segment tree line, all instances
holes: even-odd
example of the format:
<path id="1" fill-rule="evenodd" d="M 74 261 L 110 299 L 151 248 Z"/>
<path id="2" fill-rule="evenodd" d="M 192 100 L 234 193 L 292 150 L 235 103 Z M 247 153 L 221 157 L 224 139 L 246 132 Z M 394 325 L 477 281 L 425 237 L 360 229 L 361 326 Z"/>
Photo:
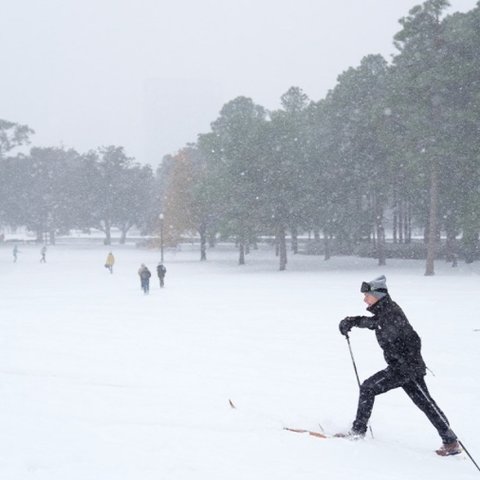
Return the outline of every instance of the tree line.
<path id="1" fill-rule="evenodd" d="M 426 275 L 434 275 L 434 260 L 440 252 L 455 265 L 459 254 L 469 262 L 477 258 L 480 220 L 480 3 L 470 12 L 444 16 L 448 1 L 430 0 L 414 8 L 400 21 L 401 29 L 393 38 L 397 51 L 389 64 L 381 55 L 367 55 L 360 63 L 339 75 L 336 85 L 320 101 L 310 101 L 299 87 L 291 87 L 281 98 L 281 109 L 268 111 L 248 98 L 238 97 L 225 105 L 207 133 L 199 135 L 197 142 L 182 150 L 165 164 L 163 174 L 169 182 L 165 198 L 172 211 L 169 217 L 182 218 L 182 227 L 194 228 L 205 238 L 212 232 L 222 231 L 236 237 L 239 248 L 239 263 L 243 263 L 245 250 L 261 234 L 275 234 L 281 269 L 285 269 L 287 261 L 286 235 L 288 231 L 295 252 L 298 232 L 314 232 L 315 237 L 322 236 L 322 249 L 327 259 L 334 249 L 349 253 L 363 249 L 372 252 L 383 266 L 389 253 L 386 238 L 387 226 L 395 244 L 412 245 L 412 231 L 420 229 L 425 240 Z M 411 245 L 405 252 L 416 252 Z"/>
<path id="2" fill-rule="evenodd" d="M 111 244 L 111 229 L 116 226 L 121 232 L 120 242 L 124 243 L 129 230 L 133 225 L 147 227 L 151 214 L 154 177 L 150 165 L 142 166 L 126 155 L 122 147 L 100 147 L 85 154 L 80 154 L 74 150 L 55 147 L 40 148 L 32 147 L 28 155 L 21 154 L 9 156 L 8 151 L 27 142 L 33 131 L 26 126 L 0 120 L 0 174 L 0 223 L 16 227 L 23 226 L 36 233 L 38 242 L 43 242 L 46 234 L 49 238 L 49 242 L 54 245 L 56 233 L 67 233 L 72 229 L 88 230 L 95 227 L 105 233 L 105 244 Z"/>
<path id="3" fill-rule="evenodd" d="M 366 55 L 358 66 L 344 71 L 326 97 L 312 102 L 299 87 L 291 87 L 281 98 L 281 108 L 271 112 L 247 97 L 238 97 L 225 104 L 208 132 L 199 134 L 197 141 L 164 158 L 156 173 L 126 157 L 121 147 L 101 148 L 83 155 L 61 149 L 32 149 L 29 156 L 8 157 L 7 151 L 24 142 L 31 132 L 26 126 L 0 124 L 1 219 L 5 223 L 26 225 L 34 231 L 93 226 L 107 230 L 114 224 L 126 232 L 135 223 L 150 232 L 158 227 L 158 213 L 163 211 L 169 237 L 195 231 L 200 237 L 202 259 L 206 259 L 207 244 L 220 235 L 237 240 L 240 265 L 249 250 L 261 236 L 273 236 L 281 271 L 287 266 L 287 235 L 291 240 L 292 251 L 297 252 L 299 235 L 310 231 L 327 260 L 332 254 L 362 252 L 376 256 L 380 265 L 385 264 L 391 245 L 386 242 L 386 231 L 391 232 L 393 243 L 409 252 L 413 252 L 412 231 L 421 229 L 425 241 L 426 275 L 434 275 L 434 261 L 440 251 L 453 265 L 460 254 L 470 263 L 479 255 L 480 202 L 480 1 L 472 11 L 445 16 L 447 0 L 429 0 L 413 8 L 400 22 L 401 30 L 393 37 L 397 52 L 389 63 L 381 55 Z M 55 168 L 55 162 L 62 162 L 63 169 Z"/>

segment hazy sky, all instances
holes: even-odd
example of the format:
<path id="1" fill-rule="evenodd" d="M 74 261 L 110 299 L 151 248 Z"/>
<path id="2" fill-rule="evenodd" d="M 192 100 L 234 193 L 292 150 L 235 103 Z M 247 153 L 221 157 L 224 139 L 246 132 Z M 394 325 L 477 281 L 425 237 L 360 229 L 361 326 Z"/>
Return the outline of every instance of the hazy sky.
<path id="1" fill-rule="evenodd" d="M 346 68 L 357 65 L 365 54 L 379 53 L 389 59 L 394 50 L 391 39 L 399 29 L 398 19 L 407 14 L 409 9 L 420 2 L 415 0 L 25 0 L 1 0 L 0 21 L 0 118 L 27 124 L 37 132 L 32 139 L 34 145 L 72 147 L 81 152 L 103 145 L 124 145 L 128 154 L 140 161 L 158 164 L 164 154 L 175 152 L 188 142 L 194 142 L 198 133 L 206 132 L 224 103 L 243 94 L 269 109 L 278 108 L 280 96 L 291 86 L 300 86 L 312 100 L 319 100 L 335 85 L 336 77 Z M 449 12 L 471 10 L 477 0 L 452 0 Z"/>

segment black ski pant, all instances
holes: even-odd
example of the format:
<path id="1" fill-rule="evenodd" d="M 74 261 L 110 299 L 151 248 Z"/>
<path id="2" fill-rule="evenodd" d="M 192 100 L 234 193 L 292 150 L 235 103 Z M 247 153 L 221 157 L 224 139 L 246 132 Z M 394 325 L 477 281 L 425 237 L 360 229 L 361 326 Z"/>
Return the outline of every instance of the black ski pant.
<path id="1" fill-rule="evenodd" d="M 353 424 L 353 431 L 364 434 L 367 429 L 367 425 L 372 412 L 373 407 L 376 396 L 396 388 L 401 387 L 407 394 L 415 404 L 427 417 L 438 432 L 444 443 L 449 443 L 456 440 L 455 434 L 450 430 L 448 421 L 445 415 L 437 405 L 429 393 L 423 376 L 412 378 L 406 377 L 394 371 L 390 367 L 375 374 L 363 382 L 360 388 L 360 394 L 356 418 Z"/>

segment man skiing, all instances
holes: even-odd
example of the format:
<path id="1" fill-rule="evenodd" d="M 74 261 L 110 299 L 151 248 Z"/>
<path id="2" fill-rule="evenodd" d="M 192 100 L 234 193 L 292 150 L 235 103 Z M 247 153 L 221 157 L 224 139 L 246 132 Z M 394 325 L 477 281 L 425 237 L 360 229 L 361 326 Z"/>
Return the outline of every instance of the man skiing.
<path id="1" fill-rule="evenodd" d="M 163 288 L 164 286 L 164 280 L 167 270 L 165 266 L 161 263 L 159 263 L 157 267 L 157 274 L 159 278 L 160 284 L 160 288 Z"/>
<path id="2" fill-rule="evenodd" d="M 443 445 L 435 452 L 439 455 L 444 456 L 460 454 L 461 449 L 456 436 L 450 428 L 446 417 L 429 394 L 424 378 L 426 371 L 426 366 L 421 354 L 421 342 L 420 338 L 408 321 L 403 311 L 390 297 L 386 283 L 386 277 L 383 275 L 369 282 L 362 282 L 361 291 L 365 296 L 364 301 L 368 305 L 367 310 L 372 313 L 372 317 L 363 316 L 347 317 L 340 322 L 339 327 L 341 334 L 346 336 L 353 327 L 366 328 L 374 330 L 379 344 L 382 349 L 388 366 L 363 382 L 360 388 L 360 393 L 356 417 L 351 430 L 345 434 L 337 434 L 337 436 L 353 438 L 360 438 L 364 436 L 367 429 L 367 424 L 372 413 L 375 397 L 390 390 L 401 387 L 407 394 L 419 409 L 423 411 L 437 431 L 442 439 Z"/>

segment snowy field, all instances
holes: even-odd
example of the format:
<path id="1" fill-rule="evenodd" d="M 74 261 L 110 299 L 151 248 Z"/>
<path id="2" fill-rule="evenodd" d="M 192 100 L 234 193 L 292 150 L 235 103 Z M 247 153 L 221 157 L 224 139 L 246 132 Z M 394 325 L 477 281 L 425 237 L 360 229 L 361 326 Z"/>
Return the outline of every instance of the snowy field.
<path id="1" fill-rule="evenodd" d="M 17 264 L 12 263 L 11 246 L 0 247 L 0 480 L 87 480 L 308 480 L 312 479 L 399 480 L 415 479 L 456 480 L 480 478 L 479 473 L 465 455 L 441 459 L 433 453 L 441 442 L 434 429 L 401 389 L 378 397 L 371 422 L 375 438 L 354 442 L 341 439 L 324 440 L 281 430 L 289 426 L 334 432 L 348 430 L 355 414 L 358 390 L 346 342 L 337 329 L 341 318 L 365 312 L 359 283 L 385 272 L 392 296 L 402 307 L 422 338 L 424 359 L 435 374 L 426 376 L 430 391 L 473 456 L 480 461 L 480 330 L 479 298 L 480 264 L 461 265 L 456 270 L 438 261 L 435 277 L 425 278 L 423 261 L 392 261 L 381 270 L 372 259 L 335 258 L 325 263 L 321 257 L 290 256 L 287 272 L 277 272 L 277 260 L 270 251 L 252 251 L 245 267 L 236 266 L 237 254 L 225 247 L 209 251 L 209 262 L 200 263 L 198 251 L 166 252 L 166 289 L 160 290 L 154 271 L 160 252 L 113 246 L 116 262 L 112 276 L 103 266 L 108 251 L 106 247 L 49 247 L 46 264 L 40 264 L 39 246 L 21 246 Z M 385 366 L 373 331 L 355 329 L 350 337 L 362 380 Z M 153 273 L 149 297 L 142 294 L 137 273 L 140 263 L 146 263 Z M 231 398 L 237 408 L 228 405 Z"/>

